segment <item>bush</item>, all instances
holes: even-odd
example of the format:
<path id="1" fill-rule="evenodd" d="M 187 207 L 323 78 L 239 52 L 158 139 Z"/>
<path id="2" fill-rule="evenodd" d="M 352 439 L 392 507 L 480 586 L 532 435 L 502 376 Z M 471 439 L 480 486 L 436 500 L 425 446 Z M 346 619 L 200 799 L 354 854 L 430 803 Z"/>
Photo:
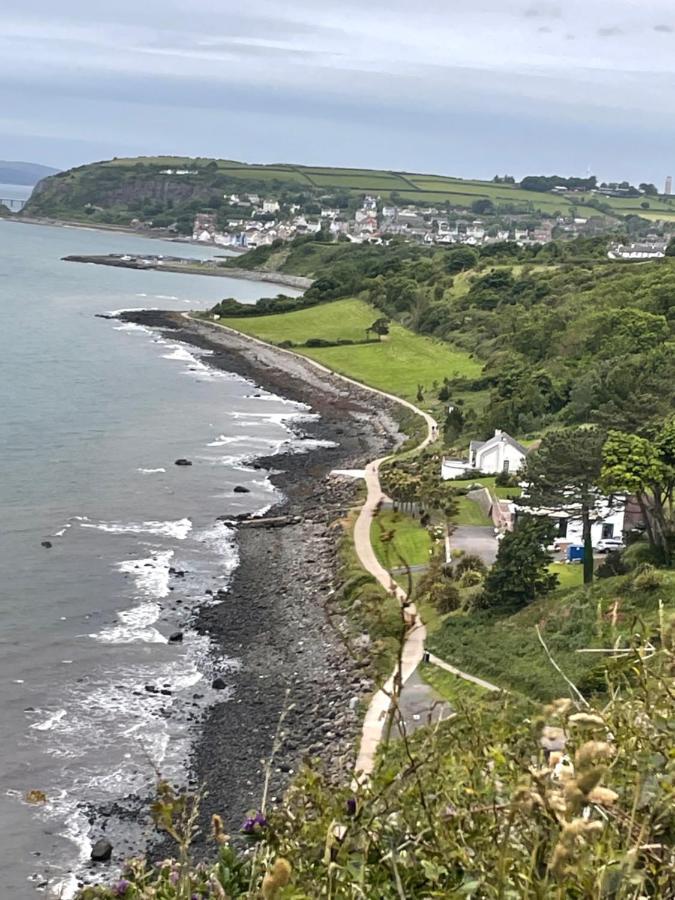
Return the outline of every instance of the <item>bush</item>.
<path id="1" fill-rule="evenodd" d="M 469 572 L 474 572 L 482 575 L 486 573 L 487 567 L 483 561 L 478 555 L 464 553 L 454 566 L 454 577 L 459 580 L 464 575 Z"/>
<path id="2" fill-rule="evenodd" d="M 304 344 L 305 347 L 331 347 L 335 343 L 325 339 L 317 338 L 311 338 L 306 340 Z"/>
<path id="3" fill-rule="evenodd" d="M 649 544 L 645 541 L 638 541 L 627 547 L 623 554 L 623 559 L 630 570 L 634 570 L 644 564 L 658 565 L 661 561 L 658 552 Z"/>
<path id="4" fill-rule="evenodd" d="M 434 585 L 430 595 L 430 599 L 440 614 L 444 614 L 452 612 L 456 610 L 460 607 L 461 599 L 461 595 L 458 587 L 452 581 L 448 581 Z"/>
<path id="5" fill-rule="evenodd" d="M 624 558 L 624 551 L 616 550 L 607 554 L 602 562 L 598 567 L 595 574 L 599 578 L 606 578 L 624 575 L 628 573 L 629 567 Z"/>
<path id="6" fill-rule="evenodd" d="M 501 487 L 517 487 L 519 482 L 518 476 L 514 474 L 509 474 L 508 472 L 500 471 L 495 478 L 495 485 Z"/>
<path id="7" fill-rule="evenodd" d="M 646 563 L 638 567 L 632 579 L 632 588 L 638 592 L 646 592 L 654 590 L 662 586 L 664 580 L 663 573 L 650 564 Z"/>
<path id="8" fill-rule="evenodd" d="M 459 579 L 459 583 L 462 588 L 475 587 L 482 584 L 483 580 L 483 574 L 479 571 L 473 569 L 465 570 Z"/>

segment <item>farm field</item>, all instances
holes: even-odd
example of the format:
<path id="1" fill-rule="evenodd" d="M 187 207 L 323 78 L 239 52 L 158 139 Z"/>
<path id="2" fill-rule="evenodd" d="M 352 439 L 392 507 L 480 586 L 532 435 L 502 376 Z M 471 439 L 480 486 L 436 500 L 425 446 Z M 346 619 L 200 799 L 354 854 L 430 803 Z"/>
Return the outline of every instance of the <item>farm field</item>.
<path id="1" fill-rule="evenodd" d="M 461 375 L 474 378 L 481 372 L 482 365 L 465 352 L 454 349 L 448 344 L 418 335 L 393 322 L 389 335 L 381 341 L 373 341 L 365 344 L 312 348 L 300 346 L 293 347 L 294 351 L 307 356 L 344 375 L 415 402 L 420 384 L 426 396 L 434 382 L 442 383 L 443 378 Z M 361 301 L 349 299 L 337 301 L 289 313 L 249 318 L 232 317 L 219 320 L 225 325 L 275 344 L 287 341 L 299 344 L 313 338 L 328 340 L 364 340 L 366 328 L 381 315 L 378 310 Z"/>

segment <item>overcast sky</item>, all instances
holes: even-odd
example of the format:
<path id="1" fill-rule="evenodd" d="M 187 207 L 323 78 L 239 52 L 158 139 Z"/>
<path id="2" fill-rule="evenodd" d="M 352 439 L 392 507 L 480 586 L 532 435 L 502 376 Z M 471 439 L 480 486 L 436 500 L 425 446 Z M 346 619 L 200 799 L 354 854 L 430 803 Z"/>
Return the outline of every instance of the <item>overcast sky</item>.
<path id="1" fill-rule="evenodd" d="M 278 161 L 403 169 L 488 178 L 498 172 L 584 174 L 589 168 L 603 179 L 663 182 L 675 169 L 675 0 L 406 0 L 209 0 L 115 0 L 106 4 L 83 0 L 3 0 L 0 21 L 0 159 L 21 159 L 63 167 L 112 156 L 174 153 L 267 162 Z"/>

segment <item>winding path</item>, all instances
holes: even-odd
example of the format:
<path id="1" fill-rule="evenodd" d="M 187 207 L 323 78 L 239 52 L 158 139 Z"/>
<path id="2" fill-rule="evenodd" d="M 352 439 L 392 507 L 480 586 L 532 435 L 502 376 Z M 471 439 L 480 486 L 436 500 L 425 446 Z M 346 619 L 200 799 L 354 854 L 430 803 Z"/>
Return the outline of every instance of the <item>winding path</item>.
<path id="1" fill-rule="evenodd" d="M 413 603 L 405 607 L 411 623 L 402 650 L 400 672 L 397 666 L 385 683 L 372 697 L 365 715 L 355 772 L 366 779 L 373 771 L 377 749 L 383 737 L 391 704 L 395 680 L 399 674 L 402 688 L 423 659 L 425 651 L 426 629 Z M 395 454 L 391 454 L 367 464 L 365 470 L 366 498 L 354 526 L 353 538 L 356 553 L 363 568 L 403 604 L 408 597 L 389 572 L 378 561 L 371 542 L 371 523 L 379 505 L 386 497 L 381 488 L 379 473 L 381 465 Z M 300 360 L 325 373 L 385 398 L 409 409 L 424 420 L 427 428 L 427 434 L 413 452 L 422 450 L 436 439 L 438 424 L 432 416 L 410 402 L 341 374 L 314 360 L 216 322 L 194 317 L 188 313 L 182 313 L 184 317 L 200 324 L 217 327 L 246 340 Z M 497 687 L 454 668 L 436 657 L 430 657 L 429 661 L 446 669 L 459 677 L 491 690 L 500 690 Z"/>

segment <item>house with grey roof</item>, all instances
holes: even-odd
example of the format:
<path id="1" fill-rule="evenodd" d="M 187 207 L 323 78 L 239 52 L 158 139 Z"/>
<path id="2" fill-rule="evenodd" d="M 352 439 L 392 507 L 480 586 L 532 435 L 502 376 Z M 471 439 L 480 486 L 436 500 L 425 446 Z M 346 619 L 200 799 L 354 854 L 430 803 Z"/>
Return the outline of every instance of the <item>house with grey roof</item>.
<path id="1" fill-rule="evenodd" d="M 496 428 L 494 436 L 483 442 L 479 441 L 471 441 L 469 448 L 469 460 L 461 460 L 444 458 L 442 462 L 442 478 L 449 479 L 462 476 L 466 471 L 477 470 L 485 474 L 512 473 L 517 472 L 523 467 L 528 450 L 504 431 Z"/>

